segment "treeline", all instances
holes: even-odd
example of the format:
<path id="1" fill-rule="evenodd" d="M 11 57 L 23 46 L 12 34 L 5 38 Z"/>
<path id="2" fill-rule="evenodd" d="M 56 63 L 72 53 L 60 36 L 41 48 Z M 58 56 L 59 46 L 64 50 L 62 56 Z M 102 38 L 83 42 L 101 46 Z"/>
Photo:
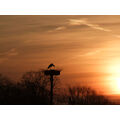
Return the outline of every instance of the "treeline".
<path id="1" fill-rule="evenodd" d="M 44 74 L 40 71 L 30 71 L 32 72 L 28 72 L 23 75 L 21 80 L 17 83 L 13 83 L 10 79 L 0 74 L 0 105 L 49 105 L 50 103 L 50 84 L 49 77 L 44 76 Z M 86 87 L 71 87 L 64 89 L 64 92 L 59 92 L 58 87 L 60 88 L 59 80 L 56 78 L 55 77 L 54 84 L 54 104 L 63 105 L 63 104 L 68 105 L 107 105 L 114 104 L 105 97 L 101 95 L 98 95 L 95 91 L 90 88 Z"/>

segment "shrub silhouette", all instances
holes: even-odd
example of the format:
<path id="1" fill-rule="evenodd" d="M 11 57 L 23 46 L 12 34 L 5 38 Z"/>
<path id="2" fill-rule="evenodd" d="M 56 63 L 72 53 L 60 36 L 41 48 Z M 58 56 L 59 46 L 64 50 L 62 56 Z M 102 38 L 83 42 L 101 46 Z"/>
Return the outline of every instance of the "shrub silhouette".
<path id="1" fill-rule="evenodd" d="M 108 99 L 101 95 L 97 95 L 95 91 L 88 87 L 69 87 L 68 90 L 69 95 L 68 96 L 68 104 L 75 105 L 101 105 L 114 104 L 112 103 L 108 100 Z"/>

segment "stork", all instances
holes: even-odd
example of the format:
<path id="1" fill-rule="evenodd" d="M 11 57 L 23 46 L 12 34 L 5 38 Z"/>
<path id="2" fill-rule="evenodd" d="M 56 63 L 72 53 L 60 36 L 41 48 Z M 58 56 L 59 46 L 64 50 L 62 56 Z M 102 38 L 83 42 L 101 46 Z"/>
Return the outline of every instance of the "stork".
<path id="1" fill-rule="evenodd" d="M 48 67 L 48 69 L 52 67 L 56 67 L 55 66 L 52 62 Z"/>

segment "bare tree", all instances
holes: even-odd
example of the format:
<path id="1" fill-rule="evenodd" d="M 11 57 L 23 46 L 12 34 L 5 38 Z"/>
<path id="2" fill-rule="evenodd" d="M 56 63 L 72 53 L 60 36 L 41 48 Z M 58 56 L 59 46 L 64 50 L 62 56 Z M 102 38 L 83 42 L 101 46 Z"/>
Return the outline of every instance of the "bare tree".
<path id="1" fill-rule="evenodd" d="M 93 105 L 108 104 L 112 104 L 108 99 L 101 95 L 98 95 L 95 91 L 88 87 L 69 87 L 68 90 L 68 95 L 69 93 L 68 98 L 68 104 L 74 104 L 78 105 L 79 104 L 84 105 L 88 105 L 92 104 Z"/>

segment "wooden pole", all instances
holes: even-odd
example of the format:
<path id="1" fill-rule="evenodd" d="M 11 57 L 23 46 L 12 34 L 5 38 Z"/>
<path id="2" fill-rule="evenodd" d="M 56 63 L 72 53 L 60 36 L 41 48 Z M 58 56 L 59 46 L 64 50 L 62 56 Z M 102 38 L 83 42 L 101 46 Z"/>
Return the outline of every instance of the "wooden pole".
<path id="1" fill-rule="evenodd" d="M 49 89 L 51 89 L 50 96 L 50 104 L 53 105 L 53 75 L 50 75 L 51 88 Z"/>

